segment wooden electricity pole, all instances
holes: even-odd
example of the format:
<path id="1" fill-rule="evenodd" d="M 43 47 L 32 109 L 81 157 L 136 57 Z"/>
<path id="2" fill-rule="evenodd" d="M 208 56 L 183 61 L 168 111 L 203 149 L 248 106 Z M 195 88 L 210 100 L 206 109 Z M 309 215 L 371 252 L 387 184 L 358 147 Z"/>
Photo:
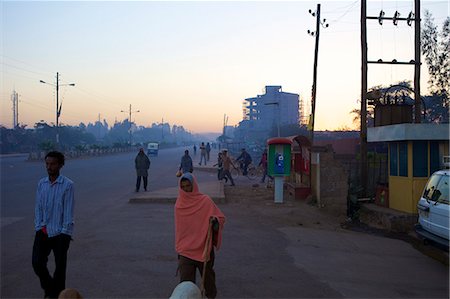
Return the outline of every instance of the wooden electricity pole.
<path id="1" fill-rule="evenodd" d="M 319 45 L 320 27 L 322 26 L 326 28 L 330 25 L 325 23 L 326 21 L 325 19 L 323 20 L 320 19 L 320 13 L 321 5 L 317 3 L 317 8 L 315 12 L 309 11 L 311 15 L 316 17 L 316 29 L 314 33 L 308 30 L 308 34 L 315 37 L 315 46 L 314 57 L 313 76 L 312 93 L 311 104 L 311 138 L 310 136 L 311 142 L 311 146 L 313 146 L 314 138 L 315 113 L 316 104 L 317 82 L 317 78 L 318 56 Z"/>
<path id="2" fill-rule="evenodd" d="M 421 30 L 420 25 L 420 0 L 415 0 L 415 17 L 414 21 L 415 33 L 415 56 L 414 63 L 415 61 L 414 67 L 415 65 L 414 74 L 414 98 L 415 96 L 414 113 L 415 116 L 414 121 L 416 123 L 421 123 L 421 107 L 420 84 L 420 76 L 421 54 L 421 39 L 420 34 Z"/>
<path id="3" fill-rule="evenodd" d="M 315 45 L 315 51 L 314 58 L 313 75 L 312 96 L 312 105 L 311 107 L 312 111 L 311 115 L 312 119 L 311 124 L 311 146 L 313 146 L 314 135 L 315 115 L 316 100 L 317 80 L 317 73 L 318 53 L 319 45 L 320 23 L 320 4 L 317 4 L 316 17 L 316 27 L 315 38 L 316 36 Z"/>
<path id="4" fill-rule="evenodd" d="M 368 190 L 367 189 L 367 103 L 367 50 L 367 28 L 366 21 L 367 17 L 366 12 L 366 0 L 361 0 L 361 43 L 362 51 L 361 55 L 362 63 L 361 89 L 361 93 L 360 126 L 360 163 L 361 161 L 360 169 L 361 185 L 364 191 Z"/>
<path id="5" fill-rule="evenodd" d="M 385 13 L 381 9 L 379 16 L 367 16 L 366 12 L 367 6 L 367 0 L 361 0 L 361 55 L 362 61 L 361 94 L 361 111 L 360 148 L 361 168 L 360 166 L 361 185 L 367 194 L 367 171 L 368 167 L 367 162 L 367 81 L 368 63 L 375 64 L 408 65 L 414 65 L 414 92 L 415 96 L 414 115 L 414 123 L 421 123 L 421 108 L 420 85 L 420 69 L 421 61 L 420 20 L 420 0 L 415 0 L 415 13 L 410 12 L 408 18 L 400 17 L 400 13 L 396 11 L 393 17 L 384 17 Z M 415 54 L 414 59 L 407 62 L 402 62 L 395 59 L 391 61 L 384 61 L 380 59 L 373 61 L 369 61 L 367 55 L 367 27 L 366 25 L 367 19 L 377 20 L 381 26 L 384 20 L 392 20 L 396 27 L 399 21 L 406 21 L 410 27 L 414 20 L 415 32 Z"/>

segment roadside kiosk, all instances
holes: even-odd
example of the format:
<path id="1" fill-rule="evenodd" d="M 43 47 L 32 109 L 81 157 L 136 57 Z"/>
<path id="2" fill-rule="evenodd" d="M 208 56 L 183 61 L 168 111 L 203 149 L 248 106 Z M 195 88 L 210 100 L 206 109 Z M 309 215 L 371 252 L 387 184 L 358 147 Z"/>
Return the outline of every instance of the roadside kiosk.
<path id="1" fill-rule="evenodd" d="M 278 138 L 272 138 L 267 141 L 269 147 L 268 154 L 268 166 L 267 170 L 269 175 L 274 177 L 274 203 L 283 203 L 283 183 L 284 177 L 290 175 L 291 165 L 291 148 L 292 142 L 290 139 L 277 137 Z"/>
<path id="2" fill-rule="evenodd" d="M 426 183 L 429 177 L 436 171 L 444 168 L 444 157 L 449 156 L 449 128 L 448 124 L 434 124 L 428 123 L 416 124 L 405 123 L 368 128 L 367 142 L 388 142 L 388 154 L 389 186 L 386 194 L 388 198 L 386 207 L 400 211 L 413 214 L 417 214 L 417 203 L 420 199 Z"/>

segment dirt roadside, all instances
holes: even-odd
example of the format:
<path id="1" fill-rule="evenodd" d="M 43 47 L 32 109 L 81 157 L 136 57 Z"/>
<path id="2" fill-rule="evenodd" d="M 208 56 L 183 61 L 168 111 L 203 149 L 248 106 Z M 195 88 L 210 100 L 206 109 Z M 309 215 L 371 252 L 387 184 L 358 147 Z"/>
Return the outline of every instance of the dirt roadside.
<path id="1" fill-rule="evenodd" d="M 408 234 L 404 233 L 395 233 L 376 227 L 366 225 L 357 221 L 349 222 L 345 214 L 337 214 L 336 211 L 325 208 L 319 208 L 311 203 L 307 200 L 295 200 L 286 196 L 282 204 L 274 203 L 273 188 L 266 188 L 266 184 L 261 184 L 256 181 L 244 180 L 239 182 L 234 186 L 224 185 L 224 191 L 227 204 L 239 204 L 244 208 L 251 209 L 272 222 L 282 227 L 295 226 L 299 226 L 307 228 L 322 229 L 331 231 L 348 230 L 390 238 L 398 239 L 408 243 L 422 253 L 449 266 L 449 254 L 448 250 L 434 246 L 425 242 L 417 237 L 414 232 Z"/>
<path id="2" fill-rule="evenodd" d="M 285 195 L 282 203 L 274 203 L 273 188 L 267 188 L 265 184 L 261 184 L 253 181 L 249 181 L 244 183 L 238 183 L 234 186 L 225 185 L 224 190 L 226 201 L 228 204 L 238 203 L 244 207 L 252 209 L 256 211 L 260 214 L 281 226 L 296 226 L 309 227 L 319 229 L 335 230 L 342 229 L 342 225 L 346 220 L 346 215 L 338 215 L 324 208 L 320 209 L 306 201 L 294 200 Z"/>

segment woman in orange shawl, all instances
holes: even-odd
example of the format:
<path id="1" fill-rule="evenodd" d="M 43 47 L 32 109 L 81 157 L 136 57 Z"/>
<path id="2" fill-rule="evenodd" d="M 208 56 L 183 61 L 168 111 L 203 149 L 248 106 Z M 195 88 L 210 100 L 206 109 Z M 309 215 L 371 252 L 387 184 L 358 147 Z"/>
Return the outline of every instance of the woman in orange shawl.
<path id="1" fill-rule="evenodd" d="M 174 208 L 175 220 L 175 248 L 178 254 L 178 269 L 180 273 L 180 282 L 187 281 L 191 281 L 195 283 L 196 275 L 196 270 L 199 269 L 201 275 L 206 274 L 202 277 L 204 285 L 206 298 L 215 298 L 217 293 L 215 282 L 214 261 L 214 246 L 217 250 L 221 247 L 222 231 L 225 221 L 225 216 L 214 203 L 210 197 L 199 192 L 197 181 L 191 173 L 186 173 L 180 178 L 179 185 L 179 194 Z M 211 223 L 212 227 L 212 231 L 210 231 L 210 238 L 208 238 L 208 231 Z M 206 263 L 206 268 L 203 270 L 204 263 Z"/>

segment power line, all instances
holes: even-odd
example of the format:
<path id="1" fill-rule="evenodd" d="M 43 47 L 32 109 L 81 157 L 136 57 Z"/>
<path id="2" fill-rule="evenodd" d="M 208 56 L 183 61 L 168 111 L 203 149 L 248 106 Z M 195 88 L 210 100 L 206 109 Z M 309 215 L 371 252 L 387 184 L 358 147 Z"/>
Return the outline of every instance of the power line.
<path id="1" fill-rule="evenodd" d="M 358 3 L 359 3 L 359 0 L 355 0 L 357 1 L 354 1 L 351 5 L 341 16 L 334 20 L 330 20 L 330 24 L 335 23 L 342 19 L 345 15 L 347 15 L 354 6 Z"/>
<path id="2" fill-rule="evenodd" d="M 103 102 L 104 103 L 116 105 L 118 107 L 122 107 L 122 105 L 120 105 L 114 102 L 109 99 L 107 99 L 102 96 L 97 95 L 91 92 L 81 88 L 77 86 L 75 86 L 75 90 L 79 90 L 78 91 L 91 97 L 92 98 L 97 99 L 102 101 L 100 102 L 99 100 L 99 103 Z"/>
<path id="3" fill-rule="evenodd" d="M 22 64 L 24 64 L 32 67 L 36 69 L 40 69 L 42 68 L 35 65 L 29 63 L 12 57 L 2 54 L 0 54 L 0 56 L 4 57 L 4 58 L 18 62 Z M 53 73 L 49 71 L 44 71 L 40 73 L 44 74 L 45 73 L 47 75 L 53 75 Z"/>
<path id="4" fill-rule="evenodd" d="M 333 10 L 326 11 L 328 10 L 321 11 L 326 14 L 328 15 L 332 14 L 336 14 L 340 13 L 340 11 L 346 10 L 350 7 L 352 7 L 356 4 L 355 3 L 359 2 L 359 0 L 354 1 L 354 2 L 341 7 L 335 8 L 334 7 Z"/>
<path id="5" fill-rule="evenodd" d="M 52 111 L 49 107 L 45 107 L 40 105 L 23 100 L 23 99 L 22 95 L 21 98 L 20 102 L 23 103 L 24 103 L 28 105 L 48 111 L 52 112 Z"/>
<path id="6" fill-rule="evenodd" d="M 12 65 L 8 63 L 2 62 L 0 62 L 0 64 L 4 65 L 4 66 L 13 68 L 24 71 L 40 75 L 47 75 L 45 76 L 49 75 L 47 73 L 43 73 L 30 70 L 20 67 Z"/>
<path id="7" fill-rule="evenodd" d="M 30 80 L 36 81 L 40 80 L 36 77 L 32 77 L 21 74 L 16 73 L 12 72 L 10 71 L 12 70 L 7 70 L 3 69 L 2 72 L 5 73 L 9 74 L 13 76 L 20 77 Z"/>

